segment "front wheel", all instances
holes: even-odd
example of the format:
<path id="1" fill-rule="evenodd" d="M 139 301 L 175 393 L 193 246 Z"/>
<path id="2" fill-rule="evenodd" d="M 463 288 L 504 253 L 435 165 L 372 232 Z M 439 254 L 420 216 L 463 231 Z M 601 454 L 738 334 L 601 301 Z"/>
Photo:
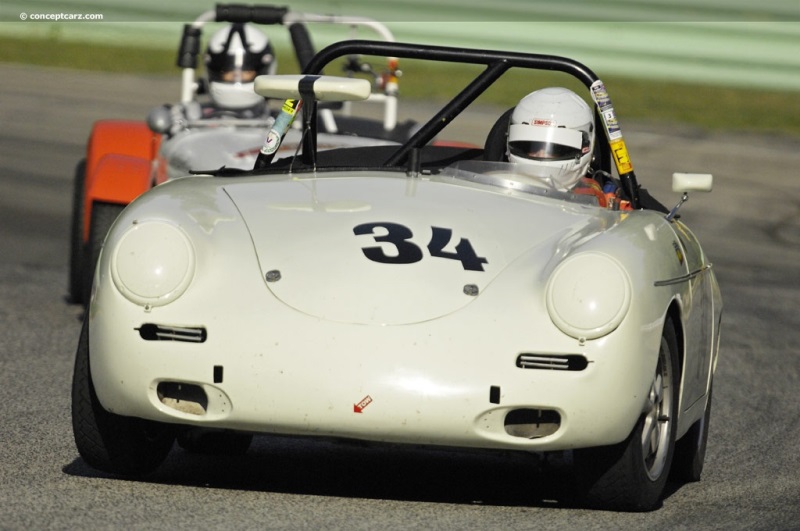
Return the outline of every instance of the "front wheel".
<path id="1" fill-rule="evenodd" d="M 678 399 L 678 350 L 675 328 L 671 321 L 667 319 L 662 335 L 658 359 L 645 410 L 627 439 L 621 443 L 613 446 L 580 450 L 575 452 L 575 460 L 581 475 L 581 489 L 589 506 L 607 509 L 633 511 L 647 511 L 655 509 L 659 506 L 672 463 L 675 446 L 675 430 L 677 423 Z"/>
<path id="2" fill-rule="evenodd" d="M 152 472 L 164 461 L 174 442 L 175 436 L 173 426 L 141 419 L 121 416 L 106 411 L 100 403 L 93 385 L 89 363 L 88 318 L 85 318 L 76 355 L 72 386 L 72 416 L 73 434 L 78 451 L 86 463 L 99 470 L 125 476 L 141 476 Z"/>
<path id="3" fill-rule="evenodd" d="M 711 412 L 711 401 L 712 397 L 711 388 L 709 389 L 704 416 L 694 423 L 687 433 L 676 443 L 675 455 L 671 471 L 671 479 L 683 482 L 695 482 L 700 480 L 704 466 Z"/>
<path id="4" fill-rule="evenodd" d="M 86 162 L 84 158 L 76 165 L 73 186 L 72 208 L 70 232 L 69 292 L 70 301 L 77 304 L 84 303 L 83 299 L 85 292 L 83 285 L 85 276 L 83 270 L 84 251 L 83 232 L 83 224 Z"/>

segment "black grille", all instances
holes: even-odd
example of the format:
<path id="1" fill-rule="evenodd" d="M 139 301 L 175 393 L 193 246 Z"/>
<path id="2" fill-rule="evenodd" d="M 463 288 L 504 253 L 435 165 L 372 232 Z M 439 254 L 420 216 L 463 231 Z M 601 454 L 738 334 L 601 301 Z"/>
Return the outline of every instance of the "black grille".
<path id="1" fill-rule="evenodd" d="M 197 343 L 201 343 L 205 341 L 207 337 L 207 333 L 205 327 L 185 327 L 147 323 L 137 329 L 141 338 L 148 341 L 175 341 Z"/>
<path id="2" fill-rule="evenodd" d="M 518 356 L 516 363 L 517 367 L 525 369 L 553 370 L 576 371 L 582 371 L 588 366 L 588 362 L 584 356 L 580 355 L 563 355 L 543 354 L 523 353 Z"/>

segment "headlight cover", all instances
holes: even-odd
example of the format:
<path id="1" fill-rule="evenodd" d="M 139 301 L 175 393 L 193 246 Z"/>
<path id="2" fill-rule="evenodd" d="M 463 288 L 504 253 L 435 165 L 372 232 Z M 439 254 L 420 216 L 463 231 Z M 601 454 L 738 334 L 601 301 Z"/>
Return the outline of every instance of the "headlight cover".
<path id="1" fill-rule="evenodd" d="M 585 252 L 567 259 L 556 267 L 549 280 L 546 290 L 546 302 L 548 311 L 552 321 L 562 332 L 577 339 L 596 339 L 608 334 L 618 327 L 629 310 L 632 290 L 629 276 L 618 262 L 607 255 L 595 252 Z"/>
<path id="2" fill-rule="evenodd" d="M 162 221 L 148 221 L 133 224 L 120 239 L 112 255 L 111 272 L 113 281 L 118 290 L 132 302 L 148 307 L 163 306 L 173 301 L 182 295 L 188 287 L 194 275 L 196 260 L 194 250 L 188 238 L 182 230 L 176 226 Z"/>

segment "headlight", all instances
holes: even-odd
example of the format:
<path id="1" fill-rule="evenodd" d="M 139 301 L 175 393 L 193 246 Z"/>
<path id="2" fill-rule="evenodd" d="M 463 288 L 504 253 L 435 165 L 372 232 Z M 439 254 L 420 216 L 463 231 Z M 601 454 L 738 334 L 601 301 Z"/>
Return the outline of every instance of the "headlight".
<path id="1" fill-rule="evenodd" d="M 195 256 L 193 248 L 187 236 L 176 226 L 160 221 L 134 223 L 120 239 L 112 255 L 111 272 L 114 284 L 121 293 L 132 302 L 146 306 L 161 306 L 173 301 L 183 294 L 193 278 L 195 267 Z"/>
<path id="2" fill-rule="evenodd" d="M 546 291 L 547 309 L 554 324 L 567 335 L 580 339 L 595 339 L 610 333 L 621 323 L 629 308 L 631 299 L 631 284 L 628 276 L 618 262 L 606 255 L 594 252 L 587 252 L 569 258 L 557 266 L 550 279 Z"/>

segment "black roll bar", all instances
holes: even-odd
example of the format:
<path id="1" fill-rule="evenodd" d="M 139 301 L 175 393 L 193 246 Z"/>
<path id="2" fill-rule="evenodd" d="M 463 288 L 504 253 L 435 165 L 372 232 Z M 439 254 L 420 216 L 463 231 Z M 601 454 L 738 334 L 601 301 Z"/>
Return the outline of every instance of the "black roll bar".
<path id="1" fill-rule="evenodd" d="M 176 63 L 179 68 L 188 68 L 197 69 L 198 57 L 200 51 L 201 29 L 186 23 L 184 26 L 177 59 Z"/>
<path id="2" fill-rule="evenodd" d="M 331 44 L 317 53 L 304 68 L 303 73 L 311 75 L 321 74 L 323 68 L 338 58 L 349 55 L 366 55 L 415 59 L 453 63 L 485 65 L 486 69 L 480 73 L 455 97 L 447 103 L 386 161 L 384 165 L 400 165 L 412 151 L 429 143 L 457 116 L 495 81 L 511 68 L 517 68 L 556 71 L 568 74 L 580 81 L 588 90 L 599 78 L 594 72 L 581 63 L 574 60 L 557 56 L 415 44 L 361 40 L 349 40 Z M 634 208 L 638 208 L 638 185 L 633 171 L 620 176 Z M 610 172 L 611 160 L 609 141 L 606 135 L 596 135 L 597 140 L 603 144 L 598 152 L 600 167 Z M 313 149 L 316 143 L 311 137 L 316 134 L 316 126 L 303 138 L 303 162 L 310 165 L 314 156 Z M 605 130 L 602 120 L 595 106 L 595 130 Z"/>
<path id="3" fill-rule="evenodd" d="M 218 4 L 215 6 L 217 22 L 245 23 L 251 22 L 261 24 L 282 24 L 285 15 L 288 13 L 289 9 L 283 6 L 261 5 L 227 4 Z"/>

